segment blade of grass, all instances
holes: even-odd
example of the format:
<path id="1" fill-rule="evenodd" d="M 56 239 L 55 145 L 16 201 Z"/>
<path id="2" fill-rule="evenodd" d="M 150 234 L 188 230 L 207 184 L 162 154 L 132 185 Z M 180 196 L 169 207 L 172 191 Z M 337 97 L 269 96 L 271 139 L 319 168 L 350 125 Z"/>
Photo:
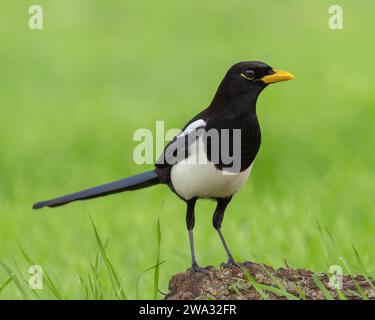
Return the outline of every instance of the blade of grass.
<path id="1" fill-rule="evenodd" d="M 302 301 L 303 300 L 307 300 L 307 299 L 304 289 L 302 287 L 298 288 L 299 290 L 299 295 Z"/>
<path id="2" fill-rule="evenodd" d="M 136 282 L 136 299 L 138 300 L 140 299 L 139 290 L 139 283 L 141 278 L 143 274 L 148 273 L 146 272 L 150 271 L 156 267 L 156 265 L 153 265 L 153 266 L 145 270 L 140 274 L 138 276 Z M 159 263 L 159 265 L 160 265 L 166 262 L 166 260 L 164 260 Z"/>
<path id="3" fill-rule="evenodd" d="M 267 274 L 271 279 L 274 284 L 278 287 L 283 296 L 284 296 L 289 300 L 299 300 L 298 297 L 294 296 L 294 295 L 289 293 L 284 286 L 272 273 L 268 271 L 266 267 L 262 263 L 262 267 Z"/>
<path id="4" fill-rule="evenodd" d="M 94 295 L 95 299 L 99 299 L 101 300 L 103 296 L 102 284 L 101 279 L 101 271 L 102 261 L 103 260 L 99 259 L 99 255 L 100 254 L 96 253 L 94 265 L 93 263 L 90 263 L 92 274 L 93 272 L 95 284 L 94 286 L 95 290 L 95 294 Z M 106 248 L 108 242 L 107 241 L 104 248 Z"/>
<path id="5" fill-rule="evenodd" d="M 348 300 L 348 299 L 342 290 L 341 290 L 337 288 L 336 287 L 336 292 L 338 296 L 339 300 Z"/>
<path id="6" fill-rule="evenodd" d="M 161 234 L 160 221 L 158 217 L 157 224 L 156 232 L 157 234 L 157 248 L 156 261 L 154 271 L 154 280 L 153 297 L 155 301 L 157 298 L 159 286 L 159 278 L 160 268 L 159 270 L 160 262 L 160 250 L 161 238 Z"/>
<path id="7" fill-rule="evenodd" d="M 46 282 L 47 286 L 49 289 L 58 300 L 64 300 L 64 298 L 63 296 L 58 289 L 56 284 L 54 282 L 50 276 L 47 271 L 44 271 L 44 274 L 47 281 Z"/>
<path id="8" fill-rule="evenodd" d="M 238 284 L 234 283 L 229 287 L 229 288 L 235 291 L 238 296 L 241 300 L 246 300 L 246 299 L 242 294 L 239 289 L 239 288 Z"/>
<path id="9" fill-rule="evenodd" d="M 319 233 L 319 237 L 322 249 L 324 254 L 325 260 L 326 268 L 328 268 L 330 264 L 329 261 L 329 257 L 328 250 L 326 244 L 324 240 L 324 233 L 322 228 L 318 220 L 316 219 L 315 218 L 315 222 L 317 226 Z"/>
<path id="10" fill-rule="evenodd" d="M 112 285 L 113 288 L 116 293 L 116 297 L 118 298 L 120 297 L 125 300 L 127 299 L 125 292 L 123 290 L 120 279 L 117 274 L 109 258 L 106 253 L 105 247 L 102 242 L 95 225 L 92 219 L 90 218 L 94 231 L 95 236 L 99 249 L 101 255 L 107 268 L 107 269 Z"/>
<path id="11" fill-rule="evenodd" d="M 47 287 L 55 297 L 55 298 L 59 300 L 63 300 L 64 299 L 63 296 L 58 289 L 56 285 L 52 279 L 49 275 L 47 271 L 43 269 L 43 275 L 46 281 L 45 282 L 45 283 Z M 36 263 L 28 256 L 23 248 L 20 243 L 18 243 L 21 253 L 26 261 L 31 265 L 36 265 Z"/>
<path id="12" fill-rule="evenodd" d="M 374 289 L 375 291 L 375 287 L 373 283 L 372 284 L 373 280 L 370 280 L 370 277 L 368 273 L 360 256 L 358 251 L 354 245 L 353 243 L 352 247 L 361 270 L 361 272 L 364 276 L 366 280 L 369 284 L 373 291 Z"/>
<path id="13" fill-rule="evenodd" d="M 79 279 L 83 290 L 84 290 L 85 298 L 86 300 L 90 300 L 89 291 L 86 283 L 82 275 L 79 275 Z"/>
<path id="14" fill-rule="evenodd" d="M 0 295 L 2 291 L 6 288 L 8 284 L 12 282 L 13 279 L 12 276 L 8 276 L 10 277 L 0 286 Z"/>
<path id="15" fill-rule="evenodd" d="M 23 274 L 22 273 L 21 269 L 13 256 L 11 256 L 12 261 L 14 266 L 15 266 L 14 273 L 19 275 L 19 280 L 20 278 L 21 283 L 24 288 L 25 291 L 28 292 L 29 287 L 30 289 L 28 281 L 25 279 Z"/>
<path id="16" fill-rule="evenodd" d="M 363 300 L 369 300 L 369 299 L 362 287 L 360 286 L 359 282 L 355 279 L 353 279 L 353 282 L 358 292 Z M 343 262 L 344 266 L 349 274 L 353 275 L 352 271 L 348 265 L 343 257 L 341 257 L 341 261 Z"/>
<path id="17" fill-rule="evenodd" d="M 336 256 L 338 256 L 341 261 L 342 259 L 342 255 L 343 255 L 339 245 L 338 244 L 327 226 L 325 226 L 325 232 L 328 237 L 328 238 L 330 241 L 331 245 L 336 252 Z M 344 293 L 343 291 L 338 288 L 336 288 L 336 292 L 339 300 L 346 300 L 348 299 Z"/>
<path id="18" fill-rule="evenodd" d="M 281 297 L 285 297 L 289 299 L 287 300 L 299 300 L 298 298 L 287 292 L 274 287 L 269 285 L 263 284 L 258 284 L 262 290 L 271 292 Z M 293 297 L 290 297 L 291 296 Z"/>
<path id="19" fill-rule="evenodd" d="M 254 288 L 259 295 L 265 300 L 269 300 L 269 296 L 263 291 L 261 285 L 256 282 L 254 278 L 250 275 L 246 269 L 242 267 L 242 270 L 246 278 Z"/>
<path id="20" fill-rule="evenodd" d="M 12 279 L 21 295 L 24 298 L 22 299 L 28 300 L 29 298 L 28 294 L 25 291 L 23 287 L 21 282 L 16 274 L 11 270 L 9 266 L 8 266 L 2 261 L 0 261 L 0 263 L 6 272 L 7 272 L 8 276 L 12 277 Z"/>
<path id="21" fill-rule="evenodd" d="M 15 266 L 19 275 L 20 275 L 20 280 L 22 280 L 21 285 L 22 283 L 24 287 L 25 285 L 25 290 L 29 291 L 29 289 L 31 289 L 30 291 L 33 296 L 38 300 L 40 300 L 40 298 L 36 291 L 37 290 L 32 290 L 30 287 L 29 281 L 24 278 L 22 274 L 22 272 L 18 264 L 13 256 L 12 255 L 12 259 L 13 263 Z"/>
<path id="22" fill-rule="evenodd" d="M 333 296 L 330 294 L 328 290 L 321 281 L 316 273 L 315 272 L 312 276 L 313 279 L 318 288 L 320 289 L 324 296 L 327 300 L 334 300 Z"/>

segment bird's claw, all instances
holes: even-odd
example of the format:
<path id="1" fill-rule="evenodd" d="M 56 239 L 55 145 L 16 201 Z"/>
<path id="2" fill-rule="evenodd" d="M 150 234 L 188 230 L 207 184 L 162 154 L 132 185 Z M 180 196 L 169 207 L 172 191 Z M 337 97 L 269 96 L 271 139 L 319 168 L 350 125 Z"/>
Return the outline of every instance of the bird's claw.
<path id="1" fill-rule="evenodd" d="M 240 268 L 242 267 L 236 262 L 234 260 L 232 257 L 229 257 L 227 262 L 225 263 L 223 263 L 219 266 L 222 268 L 228 268 L 232 266 L 236 266 Z"/>
<path id="2" fill-rule="evenodd" d="M 212 266 L 204 267 L 199 267 L 199 265 L 197 264 L 192 264 L 192 266 L 186 270 L 191 273 L 201 273 L 207 275 L 209 274 L 209 269 L 213 268 Z"/>

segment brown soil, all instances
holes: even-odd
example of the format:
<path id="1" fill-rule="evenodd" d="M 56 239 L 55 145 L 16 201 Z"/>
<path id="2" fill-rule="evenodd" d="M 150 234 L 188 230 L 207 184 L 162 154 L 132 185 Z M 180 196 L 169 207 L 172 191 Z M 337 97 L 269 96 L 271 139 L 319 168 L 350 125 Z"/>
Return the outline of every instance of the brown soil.
<path id="1" fill-rule="evenodd" d="M 313 279 L 314 273 L 308 270 L 300 269 L 281 268 L 276 270 L 269 266 L 250 262 L 240 263 L 240 266 L 232 265 L 229 267 L 223 267 L 219 269 L 209 268 L 204 269 L 204 272 L 187 272 L 174 275 L 170 281 L 169 286 L 169 292 L 165 299 L 178 300 L 209 299 L 222 300 L 244 299 L 249 300 L 268 299 L 277 300 L 298 298 L 296 299 L 308 299 L 313 300 L 326 299 L 327 296 L 319 288 L 317 284 L 320 281 L 334 299 L 344 298 L 351 299 L 362 299 L 364 294 L 370 299 L 375 299 L 375 281 L 373 285 L 366 281 L 365 276 L 342 276 L 342 290 L 337 290 L 329 287 L 329 279 L 327 275 L 322 273 L 315 273 L 319 281 Z M 252 278 L 256 283 L 252 286 Z"/>

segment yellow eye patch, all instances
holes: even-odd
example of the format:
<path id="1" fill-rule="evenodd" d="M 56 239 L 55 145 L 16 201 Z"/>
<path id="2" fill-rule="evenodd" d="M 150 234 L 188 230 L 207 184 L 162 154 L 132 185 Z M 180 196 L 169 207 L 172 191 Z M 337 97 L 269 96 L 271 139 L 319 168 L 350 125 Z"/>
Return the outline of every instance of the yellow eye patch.
<path id="1" fill-rule="evenodd" d="M 243 73 L 240 73 L 240 75 L 244 78 L 248 80 L 252 80 L 255 78 L 251 78 L 247 76 Z"/>

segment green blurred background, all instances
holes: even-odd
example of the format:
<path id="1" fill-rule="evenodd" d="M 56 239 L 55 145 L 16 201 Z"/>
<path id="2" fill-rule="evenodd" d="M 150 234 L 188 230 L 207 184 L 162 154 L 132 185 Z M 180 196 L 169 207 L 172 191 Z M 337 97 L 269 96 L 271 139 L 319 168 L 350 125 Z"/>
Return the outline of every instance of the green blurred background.
<path id="1" fill-rule="evenodd" d="M 374 200 L 375 177 L 374 166 L 375 159 L 374 104 L 375 45 L 373 41 L 375 5 L 373 1 L 325 1 L 272 0 L 262 1 L 219 0 L 168 1 L 18 0 L 1 0 L 0 5 L 0 145 L 0 260 L 13 268 L 17 265 L 26 278 L 29 265 L 20 253 L 19 242 L 33 260 L 48 271 L 66 298 L 85 298 L 78 275 L 89 273 L 91 257 L 98 251 L 90 220 L 91 216 L 103 239 L 109 239 L 107 252 L 120 275 L 128 297 L 135 298 L 137 276 L 156 262 L 156 223 L 159 216 L 162 230 L 161 259 L 167 260 L 160 268 L 160 290 L 166 292 L 171 274 L 184 271 L 189 267 L 190 258 L 185 221 L 185 205 L 164 186 L 78 203 L 52 210 L 32 211 L 31 206 L 36 201 L 117 179 L 152 168 L 134 164 L 132 154 L 135 145 L 131 136 L 139 128 L 155 129 L 155 120 L 165 120 L 167 129 L 183 126 L 186 121 L 208 105 L 225 72 L 233 63 L 244 60 L 262 60 L 274 67 L 285 69 L 297 75 L 296 81 L 274 85 L 263 92 L 258 102 L 258 113 L 262 127 L 263 143 L 249 181 L 232 201 L 224 220 L 223 231 L 234 254 L 239 260 L 249 259 L 282 267 L 285 259 L 290 266 L 325 272 L 332 263 L 342 265 L 342 256 L 354 272 L 359 272 L 352 245 L 356 247 L 367 270 L 373 272 L 375 260 L 374 245 L 375 223 Z M 225 260 L 225 253 L 211 222 L 214 203 L 202 201 L 198 204 L 195 230 L 198 261 L 203 265 L 216 265 Z M 28 28 L 28 9 L 31 4 L 40 4 L 44 10 L 44 30 L 35 32 Z M 344 29 L 333 31 L 328 28 L 328 7 L 338 3 L 344 8 Z M 141 298 L 152 298 L 153 276 L 152 271 L 143 276 L 139 284 Z M 0 299 L 22 298 L 17 287 L 11 283 L 1 291 Z M 0 285 L 9 278 L 4 269 L 0 267 Z M 42 298 L 54 298 L 47 289 L 39 293 Z M 317 222 L 332 235 L 333 242 L 326 232 L 320 233 Z"/>

